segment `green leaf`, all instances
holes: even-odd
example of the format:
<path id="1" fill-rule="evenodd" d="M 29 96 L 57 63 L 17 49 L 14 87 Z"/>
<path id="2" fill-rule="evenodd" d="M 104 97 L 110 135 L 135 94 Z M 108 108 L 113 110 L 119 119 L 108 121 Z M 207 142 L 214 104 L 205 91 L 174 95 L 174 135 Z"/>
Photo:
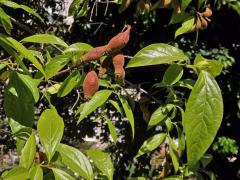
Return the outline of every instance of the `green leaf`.
<path id="1" fill-rule="evenodd" d="M 176 24 L 182 22 L 192 16 L 192 14 L 185 12 L 187 11 L 181 10 L 181 13 L 180 14 L 174 11 L 173 11 L 169 25 Z"/>
<path id="2" fill-rule="evenodd" d="M 86 16 L 89 9 L 90 9 L 89 4 L 89 0 L 84 0 L 83 4 L 82 4 L 81 8 L 77 14 L 76 18 L 77 16 L 77 18 L 81 17 Z"/>
<path id="3" fill-rule="evenodd" d="M 6 64 L 0 63 L 0 70 L 4 69 L 6 66 Z"/>
<path id="4" fill-rule="evenodd" d="M 179 157 L 178 153 L 177 148 L 173 140 L 169 137 L 168 140 L 169 138 L 169 147 L 170 145 L 169 153 L 173 163 L 174 169 L 175 174 L 178 170 L 179 168 Z"/>
<path id="5" fill-rule="evenodd" d="M 49 62 L 48 62 L 45 68 L 46 76 L 47 79 L 49 79 L 55 75 L 56 75 L 58 71 L 59 71 L 66 65 L 67 65 L 70 59 L 64 55 L 59 55 L 55 57 Z"/>
<path id="6" fill-rule="evenodd" d="M 50 34 L 36 34 L 25 38 L 20 41 L 22 42 L 26 42 L 39 43 L 50 44 L 54 44 L 59 45 L 64 47 L 68 47 L 68 45 L 62 40 L 54 35 Z"/>
<path id="7" fill-rule="evenodd" d="M 181 3 L 181 11 L 184 12 L 185 10 L 191 2 L 193 0 L 182 0 Z"/>
<path id="8" fill-rule="evenodd" d="M 27 141 L 22 151 L 22 153 L 20 159 L 19 166 L 21 166 L 27 169 L 31 169 L 30 168 L 35 158 L 36 150 L 36 145 L 35 136 L 33 132 Z"/>
<path id="9" fill-rule="evenodd" d="M 10 34 L 13 27 L 12 28 L 12 24 L 11 21 L 9 17 L 0 6 L 0 21 L 5 30 L 8 34 Z"/>
<path id="10" fill-rule="evenodd" d="M 105 119 L 107 123 L 109 130 L 114 142 L 115 145 L 117 140 L 117 135 L 116 130 L 113 124 L 110 119 L 106 116 L 104 116 Z"/>
<path id="11" fill-rule="evenodd" d="M 148 153 L 152 151 L 158 147 L 164 142 L 166 138 L 166 134 L 164 133 L 160 133 L 158 134 L 157 134 L 151 137 L 145 141 L 144 142 L 142 146 L 140 148 L 136 156 L 134 157 L 136 158 L 142 156 L 144 154 Z"/>
<path id="12" fill-rule="evenodd" d="M 113 100 L 109 100 L 109 101 L 121 115 L 122 116 L 123 116 L 123 112 L 121 108 L 118 103 L 119 102 L 117 102 Z"/>
<path id="13" fill-rule="evenodd" d="M 58 93 L 59 90 L 62 84 L 63 83 L 57 83 L 49 87 L 43 89 L 44 92 L 48 92 L 50 94 L 54 94 Z"/>
<path id="14" fill-rule="evenodd" d="M 223 114 L 223 103 L 220 89 L 217 83 L 213 77 L 209 73 L 205 71 L 201 71 L 197 81 L 194 86 L 187 103 L 185 112 L 184 117 L 183 125 L 186 133 L 187 153 L 188 164 L 190 167 L 194 166 L 197 162 L 203 155 L 209 147 L 213 141 L 220 126 L 222 120 Z"/>
<path id="15" fill-rule="evenodd" d="M 40 165 L 36 165 L 38 166 L 33 166 L 30 170 L 30 180 L 42 180 L 43 178 L 43 171 Z"/>
<path id="16" fill-rule="evenodd" d="M 28 173 L 27 169 L 26 169 L 22 167 L 16 166 L 18 167 L 16 167 L 12 169 L 6 174 L 4 174 L 3 178 L 2 176 L 3 180 L 17 180 L 24 179 L 28 179 Z"/>
<path id="17" fill-rule="evenodd" d="M 75 43 L 73 44 L 72 44 L 69 46 L 64 50 L 64 54 L 70 54 L 75 55 L 77 54 L 82 55 L 91 50 L 92 49 L 94 48 L 90 45 L 85 43 Z"/>
<path id="18" fill-rule="evenodd" d="M 81 79 L 81 76 L 79 71 L 75 71 L 66 78 L 60 88 L 57 95 L 59 97 L 63 97 L 70 93 L 73 89 L 74 88 L 78 85 Z"/>
<path id="19" fill-rule="evenodd" d="M 80 4 L 84 2 L 83 0 L 73 0 L 68 10 L 68 16 L 74 16 L 77 12 L 80 6 Z"/>
<path id="20" fill-rule="evenodd" d="M 55 180 L 73 180 L 75 179 L 66 172 L 60 169 L 55 168 L 51 168 L 54 174 Z"/>
<path id="21" fill-rule="evenodd" d="M 192 16 L 191 18 L 183 22 L 181 27 L 178 28 L 175 33 L 175 38 L 180 35 L 187 33 L 192 32 L 195 20 L 194 16 L 193 18 Z"/>
<path id="22" fill-rule="evenodd" d="M 179 65 L 175 64 L 171 64 L 173 65 L 170 65 L 168 69 L 166 71 L 163 77 L 163 80 L 162 81 L 164 84 L 169 86 L 174 84 L 178 82 L 181 78 L 183 74 L 183 68 Z"/>
<path id="23" fill-rule="evenodd" d="M 44 149 L 47 156 L 49 163 L 53 156 L 59 143 L 60 143 L 63 133 L 64 127 L 64 123 L 62 118 L 60 117 L 55 109 L 46 109 L 41 115 L 37 125 L 37 128 L 41 144 Z"/>
<path id="24" fill-rule="evenodd" d="M 3 35 L 4 34 L 0 34 L 0 36 L 1 36 L 7 40 L 13 49 L 14 49 L 19 52 L 27 59 L 34 64 L 37 69 L 41 71 L 40 72 L 44 75 L 45 75 L 45 73 L 42 67 L 42 66 L 30 51 L 20 43 L 16 40 L 11 37 Z"/>
<path id="25" fill-rule="evenodd" d="M 188 60 L 188 57 L 179 49 L 173 46 L 167 44 L 159 43 L 157 44 L 153 44 L 146 47 L 142 49 L 131 59 L 127 65 L 127 68 L 132 67 L 147 66 L 151 65 L 168 64 L 175 62 L 180 62 Z"/>
<path id="26" fill-rule="evenodd" d="M 12 119 L 23 125 L 31 127 L 33 123 L 34 117 L 34 105 L 35 101 L 32 92 L 22 79 L 18 78 L 20 77 L 18 73 L 14 72 L 13 71 L 10 75 L 10 79 L 5 91 L 4 102 L 4 107 L 7 117 Z"/>
<path id="27" fill-rule="evenodd" d="M 194 67 L 198 68 L 200 71 L 203 70 L 207 71 L 208 72 L 213 76 L 215 77 L 219 75 L 222 71 L 223 66 L 221 62 L 220 61 L 212 60 L 205 59 L 205 58 L 198 54 L 195 59 L 194 62 Z"/>
<path id="28" fill-rule="evenodd" d="M 165 120 L 171 110 L 173 109 L 174 105 L 172 104 L 168 104 L 165 106 L 161 106 L 156 110 L 155 110 L 151 116 L 151 117 L 148 124 L 148 128 L 147 128 L 148 130 L 162 122 L 164 120 Z"/>
<path id="29" fill-rule="evenodd" d="M 93 171 L 91 165 L 89 161 L 84 154 L 77 149 L 73 147 L 63 144 L 59 144 L 57 149 L 58 151 L 61 155 L 63 163 L 67 165 L 69 168 L 77 173 L 81 176 L 89 180 L 93 180 Z"/>
<path id="30" fill-rule="evenodd" d="M 18 8 L 22 9 L 27 12 L 33 15 L 43 22 L 43 20 L 39 14 L 34 11 L 34 10 L 29 7 L 25 5 L 20 5 L 14 2 L 7 0 L 0 0 L 0 3 L 11 8 L 16 9 L 20 9 Z"/>
<path id="31" fill-rule="evenodd" d="M 97 92 L 96 92 L 90 101 L 87 102 L 84 106 L 78 121 L 77 122 L 79 125 L 80 121 L 81 121 L 96 109 L 104 104 L 112 93 L 112 91 L 108 90 L 102 90 Z"/>
<path id="32" fill-rule="evenodd" d="M 126 116 L 131 126 L 132 132 L 132 139 L 134 139 L 135 132 L 134 125 L 134 118 L 132 110 L 127 100 L 126 99 L 125 100 L 123 96 L 119 96 L 119 98 L 121 102 L 123 108 Z"/>
<path id="33" fill-rule="evenodd" d="M 34 97 L 35 102 L 37 102 L 39 99 L 39 92 L 37 86 L 39 82 L 38 80 L 34 79 L 32 79 L 29 75 L 25 75 L 21 74 L 18 73 L 18 76 L 21 81 L 26 85 L 31 92 L 33 97 Z"/>
<path id="34" fill-rule="evenodd" d="M 107 176 L 109 180 L 112 180 L 113 178 L 114 171 L 114 167 L 110 156 L 108 153 L 103 152 L 99 150 L 87 150 L 86 152 L 89 157 L 93 160 L 93 162 L 98 169 L 102 172 L 103 172 L 103 174 Z"/>

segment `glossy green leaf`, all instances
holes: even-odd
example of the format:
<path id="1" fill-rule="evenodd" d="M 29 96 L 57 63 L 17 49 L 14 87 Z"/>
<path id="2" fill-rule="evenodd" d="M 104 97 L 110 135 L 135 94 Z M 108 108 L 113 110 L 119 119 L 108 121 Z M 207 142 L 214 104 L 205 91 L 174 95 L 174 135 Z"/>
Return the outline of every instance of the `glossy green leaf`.
<path id="1" fill-rule="evenodd" d="M 173 109 L 174 105 L 172 104 L 168 104 L 165 106 L 161 106 L 156 110 L 155 110 L 151 116 L 148 124 L 148 128 L 147 128 L 148 130 L 162 122 L 168 115 L 171 110 Z"/>
<path id="2" fill-rule="evenodd" d="M 9 43 L 10 45 L 11 43 L 11 47 L 20 53 L 27 59 L 31 62 L 32 62 L 35 67 L 44 75 L 45 75 L 45 73 L 42 67 L 42 66 L 30 51 L 20 43 L 16 40 L 11 37 L 3 35 L 4 34 L 0 34 L 0 36 L 1 36 L 6 39 Z"/>
<path id="3" fill-rule="evenodd" d="M 119 98 L 121 102 L 123 108 L 126 116 L 131 126 L 132 134 L 132 139 L 134 139 L 135 131 L 134 118 L 132 110 L 127 100 L 126 99 L 125 100 L 123 96 L 119 96 Z"/>
<path id="4" fill-rule="evenodd" d="M 12 169 L 6 174 L 4 174 L 3 178 L 2 176 L 3 180 L 18 180 L 27 179 L 28 177 L 28 173 L 27 169 L 26 169 L 22 167 L 16 166 L 18 167 L 16 167 Z"/>
<path id="5" fill-rule="evenodd" d="M 10 75 L 10 79 L 5 91 L 4 102 L 4 107 L 7 117 L 12 119 L 25 126 L 27 126 L 31 127 L 33 123 L 34 117 L 34 105 L 35 101 L 32 93 L 28 86 L 19 78 L 19 74 L 13 71 Z"/>
<path id="6" fill-rule="evenodd" d="M 169 137 L 168 140 L 169 138 L 169 144 L 170 148 L 169 149 L 169 153 L 173 163 L 174 170 L 175 174 L 178 170 L 179 168 L 179 157 L 177 147 L 173 140 Z"/>
<path id="7" fill-rule="evenodd" d="M 173 64 L 169 66 L 164 75 L 163 78 L 162 82 L 166 85 L 168 85 L 169 86 L 174 84 L 178 82 L 181 78 L 183 74 L 183 69 L 180 65 L 174 64 Z"/>
<path id="8" fill-rule="evenodd" d="M 152 151 L 158 147 L 164 142 L 166 138 L 166 134 L 164 133 L 161 133 L 157 134 L 151 137 L 145 141 L 144 142 L 142 146 L 140 148 L 136 156 L 134 157 L 136 158 Z"/>
<path id="9" fill-rule="evenodd" d="M 30 176 L 30 180 L 42 180 L 43 178 L 43 171 L 40 165 L 36 165 L 38 166 L 33 166 L 30 170 L 30 174 L 29 172 Z"/>
<path id="10" fill-rule="evenodd" d="M 31 169 L 30 168 L 35 158 L 36 150 L 36 145 L 35 136 L 33 132 L 27 141 L 22 151 L 22 153 L 20 159 L 19 166 L 21 166 L 27 169 Z"/>
<path id="11" fill-rule="evenodd" d="M 104 104 L 112 93 L 112 91 L 108 90 L 102 90 L 97 92 L 96 92 L 90 101 L 89 101 L 85 104 L 81 113 L 78 121 L 77 122 L 77 123 L 81 123 L 79 122 L 81 121 L 96 109 Z"/>
<path id="12" fill-rule="evenodd" d="M 54 154 L 59 143 L 60 143 L 63 133 L 64 127 L 64 123 L 62 118 L 60 117 L 55 109 L 46 109 L 41 115 L 38 121 L 37 128 L 41 144 L 44 149 L 48 159 L 48 161 L 50 161 Z"/>
<path id="13" fill-rule="evenodd" d="M 66 172 L 60 169 L 55 168 L 51 168 L 54 174 L 55 180 L 74 180 L 74 178 Z"/>
<path id="14" fill-rule="evenodd" d="M 83 153 L 77 149 L 73 147 L 63 144 L 59 144 L 57 149 L 58 151 L 61 155 L 63 163 L 67 165 L 69 168 L 77 173 L 81 176 L 89 180 L 93 180 L 93 171 L 91 165 L 89 161 Z"/>
<path id="15" fill-rule="evenodd" d="M 73 89 L 74 88 L 78 85 L 81 79 L 81 76 L 79 71 L 75 71 L 66 78 L 60 88 L 57 95 L 59 97 L 63 97 L 70 93 Z"/>
<path id="16" fill-rule="evenodd" d="M 35 102 L 37 102 L 39 99 L 39 92 L 38 87 L 37 89 L 38 83 L 40 81 L 31 78 L 29 75 L 25 75 L 18 73 L 18 76 L 21 81 L 26 85 L 31 92 L 33 97 L 34 97 Z"/>
<path id="17" fill-rule="evenodd" d="M 12 28 L 12 24 L 11 21 L 9 17 L 0 6 L 0 21 L 5 30 L 8 34 L 10 34 L 13 27 Z"/>
<path id="18" fill-rule="evenodd" d="M 25 38 L 20 41 L 22 42 L 26 42 L 39 43 L 50 44 L 54 44 L 59 45 L 64 47 L 68 47 L 68 45 L 62 40 L 54 35 L 50 34 L 36 34 Z"/>
<path id="19" fill-rule="evenodd" d="M 45 68 L 46 76 L 47 79 L 49 79 L 55 75 L 68 63 L 70 59 L 64 55 L 60 55 L 55 57 L 49 62 L 48 62 Z"/>
<path id="20" fill-rule="evenodd" d="M 48 92 L 50 94 L 54 94 L 58 93 L 59 90 L 62 84 L 63 83 L 57 83 L 49 87 L 43 89 L 44 92 Z"/>
<path id="21" fill-rule="evenodd" d="M 43 20 L 39 14 L 34 11 L 34 10 L 29 7 L 25 5 L 20 5 L 14 2 L 7 0 L 0 0 L 0 4 L 2 4 L 9 7 L 16 9 L 22 9 L 27 12 L 33 15 L 43 22 Z"/>
<path id="22" fill-rule="evenodd" d="M 109 100 L 109 101 L 114 107 L 121 115 L 122 116 L 123 116 L 123 112 L 121 107 L 119 106 L 118 102 L 117 102 L 113 100 Z"/>
<path id="23" fill-rule="evenodd" d="M 220 126 L 222 120 L 223 114 L 223 103 L 220 89 L 217 83 L 213 77 L 209 73 L 205 71 L 201 71 L 197 81 L 194 86 L 187 103 L 185 112 L 184 117 L 183 125 L 186 133 L 187 155 L 188 163 L 190 167 L 194 166 L 197 162 L 203 155 L 209 147 L 213 141 Z"/>
<path id="24" fill-rule="evenodd" d="M 82 55 L 91 50 L 92 49 L 94 48 L 90 45 L 85 43 L 75 43 L 73 44 L 72 44 L 65 49 L 64 52 L 66 54 L 70 54 L 75 55 L 77 54 Z"/>
<path id="25" fill-rule="evenodd" d="M 180 62 L 188 60 L 188 57 L 179 49 L 173 46 L 167 44 L 159 43 L 157 44 L 153 44 L 146 47 L 142 49 L 131 59 L 127 65 L 127 68 L 132 67 L 147 66 L 151 65 L 168 64 L 175 62 Z"/>
<path id="26" fill-rule="evenodd" d="M 195 23 L 195 19 L 196 18 L 192 17 L 191 18 L 187 20 L 182 23 L 181 27 L 178 28 L 175 33 L 175 38 L 180 35 L 191 32 L 192 30 L 193 32 L 194 21 Z"/>
<path id="27" fill-rule="evenodd" d="M 104 116 L 105 119 L 107 123 L 110 133 L 115 144 L 116 144 L 117 140 L 117 135 L 116 130 L 111 120 L 106 116 Z"/>
<path id="28" fill-rule="evenodd" d="M 213 76 L 215 77 L 219 75 L 222 71 L 223 65 L 220 61 L 212 60 L 205 59 L 205 58 L 198 54 L 195 59 L 194 62 L 194 67 L 198 68 L 200 71 L 203 70 L 204 70 L 208 72 Z"/>
<path id="29" fill-rule="evenodd" d="M 86 152 L 89 157 L 93 160 L 93 162 L 98 169 L 102 172 L 103 172 L 103 174 L 107 176 L 109 180 L 112 180 L 113 178 L 114 171 L 114 167 L 110 156 L 108 153 L 103 152 L 99 150 L 87 150 Z"/>

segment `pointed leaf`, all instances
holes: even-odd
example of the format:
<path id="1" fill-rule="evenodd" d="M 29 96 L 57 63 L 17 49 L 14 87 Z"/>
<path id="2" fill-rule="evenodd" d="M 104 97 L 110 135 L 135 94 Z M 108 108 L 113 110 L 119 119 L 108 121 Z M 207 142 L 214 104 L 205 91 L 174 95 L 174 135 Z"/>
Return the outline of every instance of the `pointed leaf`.
<path id="1" fill-rule="evenodd" d="M 55 180 L 73 180 L 75 179 L 66 172 L 60 169 L 55 168 L 51 168 L 54 174 L 55 178 Z"/>
<path id="2" fill-rule="evenodd" d="M 108 153 L 103 152 L 99 150 L 87 150 L 86 152 L 89 157 L 93 160 L 93 162 L 98 169 L 102 172 L 103 172 L 103 174 L 107 176 L 109 180 L 112 180 L 113 178 L 114 171 L 114 167 L 110 156 Z"/>
<path id="3" fill-rule="evenodd" d="M 68 46 L 64 41 L 57 37 L 51 34 L 36 34 L 25 38 L 20 41 L 22 42 L 26 42 L 39 43 L 50 44 L 54 44 L 59 45 L 64 47 L 68 47 Z"/>
<path id="4" fill-rule="evenodd" d="M 166 138 L 166 134 L 164 133 L 161 133 L 157 134 L 151 137 L 145 141 L 144 142 L 142 146 L 140 148 L 136 156 L 134 157 L 136 158 L 152 151 L 158 147 L 164 142 Z"/>
<path id="5" fill-rule="evenodd" d="M 35 158 L 36 150 L 36 145 L 35 136 L 33 132 L 27 141 L 22 151 L 22 154 L 20 158 L 19 166 L 21 166 L 27 169 L 31 169 L 30 168 Z"/>
<path id="6" fill-rule="evenodd" d="M 17 180 L 24 179 L 28 179 L 28 173 L 27 169 L 26 169 L 22 167 L 16 166 L 18 167 L 16 167 L 12 169 L 6 174 L 4 174 L 3 179 L 4 180 Z"/>
<path id="7" fill-rule="evenodd" d="M 192 16 L 191 18 L 183 22 L 181 27 L 178 28 L 175 33 L 175 38 L 180 35 L 187 33 L 192 32 L 194 28 L 193 28 L 195 20 L 194 16 L 193 18 Z"/>
<path id="8" fill-rule="evenodd" d="M 33 166 L 30 171 L 30 180 L 42 180 L 43 178 L 43 171 L 40 165 L 36 165 L 38 166 Z"/>
<path id="9" fill-rule="evenodd" d="M 95 93 L 95 94 L 90 101 L 87 102 L 84 106 L 79 119 L 77 122 L 78 123 L 86 117 L 96 109 L 104 104 L 112 93 L 112 91 L 108 90 L 102 90 Z"/>
<path id="10" fill-rule="evenodd" d="M 179 157 L 176 145 L 173 140 L 169 137 L 169 147 L 170 145 L 169 153 L 173 163 L 174 169 L 175 174 L 178 170 L 179 168 Z"/>
<path id="11" fill-rule="evenodd" d="M 123 98 L 123 96 L 119 96 L 119 98 L 121 102 L 123 108 L 126 116 L 131 126 L 132 132 L 132 139 L 134 139 L 135 132 L 134 119 L 133 113 L 131 108 L 126 99 Z"/>
<path id="12" fill-rule="evenodd" d="M 48 62 L 45 68 L 46 76 L 47 79 L 49 79 L 55 75 L 56 75 L 58 71 L 59 71 L 68 63 L 70 59 L 66 56 L 64 55 L 60 55 L 55 57 L 49 62 Z"/>
<path id="13" fill-rule="evenodd" d="M 104 116 L 104 117 L 106 121 L 111 135 L 114 142 L 115 145 L 117 140 L 117 135 L 116 130 L 111 120 L 106 116 Z"/>
<path id="14" fill-rule="evenodd" d="M 73 147 L 63 144 L 59 144 L 57 149 L 58 151 L 61 155 L 63 163 L 67 165 L 69 168 L 77 173 L 81 176 L 89 180 L 93 180 L 93 171 L 91 165 L 89 161 L 84 154 L 77 149 Z"/>
<path id="15" fill-rule="evenodd" d="M 174 84 L 180 80 L 183 74 L 183 68 L 179 65 L 175 64 L 171 64 L 173 65 L 170 65 L 168 69 L 166 71 L 163 77 L 163 80 L 162 81 L 164 84 L 169 86 Z"/>
<path id="16" fill-rule="evenodd" d="M 8 34 L 10 34 L 13 27 L 12 28 L 12 24 L 11 21 L 9 17 L 0 6 L 0 21 L 5 30 Z"/>
<path id="17" fill-rule="evenodd" d="M 46 109 L 41 115 L 37 125 L 37 128 L 41 144 L 44 149 L 48 159 L 48 161 L 50 161 L 54 154 L 59 143 L 60 143 L 63 133 L 64 127 L 64 123 L 62 118 L 60 117 L 55 109 Z"/>
<path id="18" fill-rule="evenodd" d="M 113 100 L 109 100 L 109 101 L 121 115 L 122 116 L 123 116 L 123 112 L 121 108 L 118 103 L 119 102 L 117 102 Z"/>
<path id="19" fill-rule="evenodd" d="M 151 117 L 148 124 L 148 128 L 147 128 L 148 130 L 162 122 L 168 115 L 171 110 L 173 109 L 174 105 L 172 104 L 168 104 L 165 106 L 161 106 L 156 110 L 155 110 L 151 116 Z"/>
<path id="20" fill-rule="evenodd" d="M 127 68 L 132 67 L 147 66 L 151 65 L 168 64 L 178 61 L 179 62 L 188 60 L 188 57 L 179 49 L 173 46 L 167 44 L 159 43 L 157 44 L 153 44 L 146 47 L 142 49 L 131 59 L 127 65 Z"/>
<path id="21" fill-rule="evenodd" d="M 14 2 L 7 0 L 0 0 L 0 3 L 4 5 L 15 9 L 20 9 L 18 8 L 22 9 L 27 12 L 33 15 L 43 22 L 43 20 L 39 14 L 34 11 L 34 10 L 29 7 L 25 5 L 20 5 Z"/>
<path id="22" fill-rule="evenodd" d="M 78 85 L 81 80 L 81 76 L 79 71 L 75 71 L 66 78 L 60 88 L 57 95 L 59 97 L 63 97 L 70 93 L 73 89 L 74 88 Z"/>
<path id="23" fill-rule="evenodd" d="M 42 66 L 30 51 L 20 43 L 16 40 L 11 37 L 3 35 L 4 34 L 0 34 L 0 36 L 3 36 L 11 45 L 11 47 L 19 52 L 27 59 L 31 62 L 32 62 L 35 67 L 44 75 L 45 75 L 45 73 L 42 67 Z"/>
<path id="24" fill-rule="evenodd" d="M 28 86 L 19 78 L 19 73 L 13 72 L 12 72 L 10 76 L 10 79 L 5 91 L 4 102 L 4 108 L 7 116 L 15 121 L 16 121 L 22 125 L 31 127 L 33 123 L 34 117 L 34 105 L 35 101 L 32 93 Z"/>
<path id="25" fill-rule="evenodd" d="M 223 103 L 220 89 L 217 83 L 213 77 L 209 73 L 205 71 L 201 71 L 197 81 L 195 84 L 188 101 L 186 107 L 183 124 L 186 134 L 187 151 L 187 155 L 188 163 L 190 167 L 194 166 L 197 162 L 202 157 L 213 141 L 220 126 L 222 120 L 223 114 Z"/>

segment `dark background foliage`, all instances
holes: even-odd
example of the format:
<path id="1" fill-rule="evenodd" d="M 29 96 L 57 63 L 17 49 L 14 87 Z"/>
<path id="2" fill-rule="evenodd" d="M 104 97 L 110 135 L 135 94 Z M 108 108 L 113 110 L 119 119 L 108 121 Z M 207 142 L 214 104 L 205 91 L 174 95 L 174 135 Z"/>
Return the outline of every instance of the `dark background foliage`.
<path id="1" fill-rule="evenodd" d="M 164 9 L 151 12 L 147 15 L 136 16 L 136 3 L 133 2 L 129 8 L 121 14 L 118 13 L 119 5 L 110 3 L 106 17 L 103 13 L 107 4 L 99 4 L 97 15 L 94 12 L 92 16 L 92 22 L 88 21 L 91 14 L 91 8 L 86 17 L 76 18 L 69 32 L 68 26 L 64 22 L 64 17 L 58 12 L 64 9 L 64 4 L 60 1 L 53 0 L 45 1 L 19 0 L 18 3 L 28 5 L 37 11 L 44 19 L 46 23 L 42 23 L 20 10 L 7 9 L 7 13 L 13 17 L 19 23 L 26 25 L 27 29 L 14 23 L 14 28 L 12 33 L 15 38 L 19 40 L 34 33 L 52 33 L 61 38 L 70 44 L 77 42 L 84 42 L 96 46 L 103 45 L 114 35 L 121 31 L 125 24 L 129 24 L 133 27 L 130 40 L 127 46 L 123 51 L 126 55 L 132 56 L 143 47 L 150 44 L 160 42 L 176 44 L 182 49 L 193 59 L 196 53 L 201 53 L 205 58 L 220 60 L 224 65 L 224 69 L 221 75 L 216 78 L 222 91 L 224 102 L 224 117 L 222 125 L 215 140 L 216 143 L 218 138 L 224 136 L 236 140 L 238 146 L 240 143 L 240 134 L 239 127 L 240 115 L 239 111 L 240 105 L 240 75 L 239 71 L 240 67 L 240 17 L 238 13 L 225 5 L 221 6 L 220 10 L 214 9 L 211 23 L 206 30 L 200 31 L 197 44 L 194 46 L 195 39 L 196 35 L 193 33 L 181 36 L 174 40 L 174 33 L 179 24 L 168 26 L 171 15 L 172 9 Z M 114 147 L 109 147 L 115 157 L 120 157 L 118 165 L 114 179 L 120 179 L 128 177 L 130 173 L 138 175 L 148 174 L 149 169 L 147 166 L 150 156 L 140 158 L 138 162 L 132 162 L 133 157 L 142 143 L 151 134 L 147 133 L 143 133 L 146 128 L 146 124 L 142 118 L 141 112 L 137 103 L 134 112 L 136 116 L 136 136 L 133 144 L 126 137 L 130 137 L 129 128 L 126 123 L 116 123 L 115 125 L 121 130 L 125 137 L 123 143 L 119 143 Z M 76 119 L 73 115 L 69 114 L 68 108 L 74 104 L 76 97 L 76 92 L 73 92 L 64 98 L 53 97 L 52 100 L 58 111 L 65 121 L 66 128 L 64 134 L 64 141 L 78 147 L 85 135 L 93 136 L 96 123 L 91 123 L 89 120 L 76 126 Z M 213 160 L 207 168 L 217 174 L 217 179 L 239 179 L 240 164 L 239 153 L 235 162 L 231 162 L 227 159 L 232 156 L 231 152 L 225 153 L 214 151 L 210 148 L 209 152 L 213 154 Z M 126 79 L 135 84 L 141 84 L 144 89 L 150 92 L 152 84 L 160 81 L 166 67 L 164 66 L 158 66 L 151 68 L 146 67 L 135 69 L 129 69 L 126 73 Z M 14 149 L 13 140 L 9 141 L 10 135 L 4 133 L 7 131 L 6 124 L 1 121 L 0 128 L 0 144 L 7 145 L 5 150 Z M 5 119 L 2 103 L 3 84 L 0 84 L 1 88 L 0 103 L 0 118 Z M 102 141 L 107 141 L 107 134 L 106 125 L 97 125 L 104 130 L 101 135 Z M 42 101 L 37 105 L 40 112 L 45 108 L 46 102 Z M 57 80 L 66 78 L 67 74 L 62 74 Z M 45 10 L 49 8 L 53 12 L 51 15 Z M 56 49 L 49 47 L 48 48 L 57 53 Z M 2 58 L 6 57 L 6 54 L 1 54 Z M 164 97 L 164 92 L 158 96 Z M 151 112 L 157 107 L 153 106 Z M 124 151 L 124 156 L 119 155 Z"/>

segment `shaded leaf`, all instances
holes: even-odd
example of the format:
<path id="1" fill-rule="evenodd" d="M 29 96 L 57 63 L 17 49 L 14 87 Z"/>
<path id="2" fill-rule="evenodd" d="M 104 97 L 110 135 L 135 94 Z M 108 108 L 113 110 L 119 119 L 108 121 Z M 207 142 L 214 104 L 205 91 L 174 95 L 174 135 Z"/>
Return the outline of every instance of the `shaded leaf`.
<path id="1" fill-rule="evenodd" d="M 8 34 L 10 34 L 13 27 L 12 28 L 12 24 L 11 21 L 9 17 L 0 6 L 0 21 L 5 30 Z"/>
<path id="2" fill-rule="evenodd" d="M 132 67 L 147 66 L 151 65 L 168 64 L 178 61 L 179 62 L 188 60 L 188 57 L 179 49 L 173 46 L 167 44 L 159 43 L 157 44 L 153 44 L 146 47 L 142 49 L 131 59 L 127 65 L 127 68 Z"/>
<path id="3" fill-rule="evenodd" d="M 60 169 L 55 168 L 51 168 L 54 174 L 55 180 L 73 180 L 75 179 L 66 172 Z"/>
<path id="4" fill-rule="evenodd" d="M 140 148 L 136 156 L 134 157 L 136 158 L 152 151 L 158 147 L 164 142 L 166 138 L 166 134 L 164 133 L 161 133 L 157 134 L 151 137 L 145 141 L 144 142 L 142 146 Z"/>
<path id="5" fill-rule="evenodd" d="M 67 165 L 71 169 L 77 173 L 81 176 L 87 179 L 92 180 L 93 180 L 93 171 L 91 165 L 89 161 L 84 154 L 77 149 L 73 147 L 63 144 L 59 144 L 57 149 L 58 151 L 61 155 L 63 163 Z"/>
<path id="6" fill-rule="evenodd" d="M 66 78 L 63 83 L 59 89 L 57 96 L 59 97 L 63 97 L 70 93 L 73 89 L 74 88 L 78 85 L 81 79 L 81 76 L 79 71 L 75 71 Z"/>
<path id="7" fill-rule="evenodd" d="M 60 143 L 63 133 L 64 127 L 64 123 L 62 118 L 60 117 L 55 109 L 46 109 L 41 115 L 38 121 L 37 128 L 41 144 L 44 149 L 48 159 L 48 161 L 50 161 L 54 154 L 59 143 Z"/>
<path id="8" fill-rule="evenodd" d="M 108 90 L 102 90 L 97 92 L 96 92 L 90 101 L 89 101 L 85 104 L 81 113 L 78 121 L 76 122 L 78 123 L 86 117 L 96 109 L 104 104 L 112 93 L 112 91 Z"/>
<path id="9" fill-rule="evenodd" d="M 114 167 L 110 156 L 108 153 L 103 152 L 99 150 L 87 150 L 86 152 L 89 157 L 93 160 L 93 162 L 98 169 L 102 172 L 103 172 L 103 174 L 107 176 L 109 180 L 112 180 L 113 178 L 114 171 Z"/>
<path id="10" fill-rule="evenodd" d="M 203 155 L 212 143 L 215 136 L 220 126 L 222 120 L 223 114 L 223 104 L 222 100 L 221 91 L 217 83 L 213 77 L 209 73 L 205 71 L 201 71 L 197 81 L 194 86 L 187 103 L 185 112 L 184 117 L 183 125 L 186 133 L 187 153 L 188 164 L 190 167 L 194 166 L 197 162 Z"/>
<path id="11" fill-rule="evenodd" d="M 134 119 L 133 113 L 131 108 L 127 100 L 126 99 L 125 100 L 123 96 L 119 96 L 119 98 L 121 102 L 123 108 L 126 116 L 131 126 L 132 134 L 132 139 L 134 139 L 135 132 Z"/>
<path id="12" fill-rule="evenodd" d="M 106 116 L 104 116 L 104 117 L 106 121 L 111 135 L 114 142 L 115 145 L 117 140 L 117 135 L 116 130 L 113 124 L 110 119 Z"/>
<path id="13" fill-rule="evenodd" d="M 166 85 L 168 85 L 169 86 L 174 84 L 178 82 L 181 78 L 183 74 L 183 69 L 180 65 L 174 64 L 173 64 L 169 66 L 164 75 L 163 78 L 162 82 Z"/>
<path id="14" fill-rule="evenodd" d="M 148 130 L 162 122 L 168 115 L 171 110 L 173 109 L 174 105 L 172 104 L 168 104 L 165 106 L 161 106 L 156 110 L 155 110 L 151 116 L 151 117 L 148 124 L 148 128 L 147 128 Z"/>
<path id="15" fill-rule="evenodd" d="M 179 157 L 177 147 L 173 140 L 169 137 L 168 140 L 169 138 L 169 144 L 170 148 L 169 149 L 169 153 L 173 163 L 174 169 L 175 174 L 178 170 L 179 168 Z"/>
<path id="16" fill-rule="evenodd" d="M 118 103 L 119 102 L 117 102 L 113 100 L 109 100 L 109 101 L 121 115 L 122 116 L 123 116 L 123 112 L 121 108 Z"/>
<path id="17" fill-rule="evenodd" d="M 33 132 L 27 141 L 22 151 L 22 153 L 20 159 L 19 166 L 21 166 L 27 169 L 31 169 L 30 168 L 35 158 L 36 150 L 36 145 L 35 136 Z"/>
<path id="18" fill-rule="evenodd" d="M 50 34 L 36 34 L 25 38 L 20 41 L 22 42 L 26 42 L 39 43 L 50 44 L 54 44 L 59 45 L 64 47 L 68 47 L 68 45 L 62 40 L 54 35 Z"/>

